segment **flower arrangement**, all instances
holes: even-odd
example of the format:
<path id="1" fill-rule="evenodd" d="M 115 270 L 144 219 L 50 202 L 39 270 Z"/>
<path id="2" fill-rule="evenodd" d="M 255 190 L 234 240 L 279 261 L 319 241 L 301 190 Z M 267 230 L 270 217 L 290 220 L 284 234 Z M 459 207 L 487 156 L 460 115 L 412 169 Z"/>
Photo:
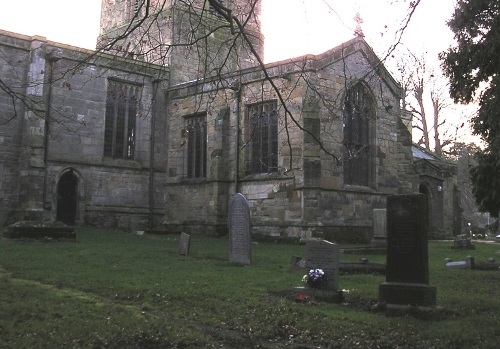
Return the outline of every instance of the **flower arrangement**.
<path id="1" fill-rule="evenodd" d="M 312 288 L 320 288 L 326 284 L 327 278 L 327 277 L 323 269 L 312 269 L 303 277 L 302 281 L 307 285 Z"/>

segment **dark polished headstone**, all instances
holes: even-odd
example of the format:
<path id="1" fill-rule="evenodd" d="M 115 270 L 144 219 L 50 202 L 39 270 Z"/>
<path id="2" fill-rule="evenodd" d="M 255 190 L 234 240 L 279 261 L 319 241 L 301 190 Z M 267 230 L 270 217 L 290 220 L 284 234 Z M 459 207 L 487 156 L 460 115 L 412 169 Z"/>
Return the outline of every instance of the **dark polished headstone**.
<path id="1" fill-rule="evenodd" d="M 432 306 L 436 304 L 436 288 L 429 285 L 427 236 L 428 232 L 428 226 L 427 197 L 421 193 L 412 195 L 396 195 L 387 197 L 387 258 L 386 281 L 379 286 L 379 300 L 388 304 Z"/>
<path id="2" fill-rule="evenodd" d="M 229 258 L 230 262 L 248 265 L 251 265 L 251 230 L 249 206 L 245 197 L 242 194 L 238 193 L 233 196 L 230 202 L 229 209 L 229 229 L 230 251 L 230 256 Z"/>

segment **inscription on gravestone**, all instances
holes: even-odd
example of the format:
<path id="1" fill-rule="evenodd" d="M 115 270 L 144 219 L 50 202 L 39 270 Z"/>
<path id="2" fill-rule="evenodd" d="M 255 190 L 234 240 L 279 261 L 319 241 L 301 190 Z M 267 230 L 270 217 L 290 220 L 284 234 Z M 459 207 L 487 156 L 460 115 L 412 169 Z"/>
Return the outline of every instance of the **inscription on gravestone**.
<path id="1" fill-rule="evenodd" d="M 247 265 L 251 265 L 251 231 L 249 206 L 247 200 L 241 193 L 236 193 L 230 201 L 229 210 L 229 227 L 230 249 L 230 262 L 238 263 Z"/>
<path id="2" fill-rule="evenodd" d="M 328 241 L 322 240 L 324 241 L 308 241 L 306 244 L 306 259 L 305 264 L 306 270 L 313 269 L 323 269 L 327 277 L 327 283 L 324 289 L 334 290 L 338 290 L 338 280 L 339 258 L 339 246 Z"/>

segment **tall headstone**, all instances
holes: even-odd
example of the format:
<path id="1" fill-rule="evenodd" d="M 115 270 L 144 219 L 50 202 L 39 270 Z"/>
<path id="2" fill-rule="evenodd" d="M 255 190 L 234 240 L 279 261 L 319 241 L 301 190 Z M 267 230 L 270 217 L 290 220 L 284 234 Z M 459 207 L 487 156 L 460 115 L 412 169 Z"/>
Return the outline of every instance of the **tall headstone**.
<path id="1" fill-rule="evenodd" d="M 230 251 L 230 256 L 229 258 L 230 262 L 247 265 L 251 265 L 251 231 L 250 212 L 248 203 L 245 197 L 241 193 L 237 193 L 231 199 L 229 207 L 229 229 Z"/>
<path id="2" fill-rule="evenodd" d="M 387 197 L 387 257 L 386 282 L 379 285 L 379 300 L 387 304 L 431 306 L 436 305 L 436 288 L 429 285 L 428 270 L 428 254 L 427 243 L 428 226 L 427 197 L 421 193 L 412 195 L 396 195 Z"/>
<path id="3" fill-rule="evenodd" d="M 307 271 L 311 269 L 322 269 L 325 273 L 327 280 L 326 284 L 324 287 L 325 290 L 332 290 L 336 291 L 338 288 L 339 253 L 339 245 L 324 240 L 319 241 L 308 241 L 306 244 L 306 249 L 305 266 Z"/>

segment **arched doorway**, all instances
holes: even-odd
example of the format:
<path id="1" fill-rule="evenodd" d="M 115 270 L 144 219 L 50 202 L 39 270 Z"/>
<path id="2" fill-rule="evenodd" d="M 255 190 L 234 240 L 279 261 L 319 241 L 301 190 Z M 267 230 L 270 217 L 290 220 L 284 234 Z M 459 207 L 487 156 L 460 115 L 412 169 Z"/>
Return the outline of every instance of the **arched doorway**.
<path id="1" fill-rule="evenodd" d="M 433 209 L 431 193 L 429 188 L 428 185 L 423 184 L 419 184 L 419 192 L 420 194 L 424 194 L 426 196 L 427 206 L 427 228 L 430 230 L 428 231 L 432 230 L 432 221 L 431 217 L 432 213 L 432 209 Z"/>
<path id="2" fill-rule="evenodd" d="M 423 181 L 419 186 L 419 192 L 427 196 L 427 200 L 428 220 L 427 222 L 428 226 L 429 238 L 438 238 L 443 235 L 444 211 L 444 205 L 442 191 L 442 181 L 433 180 L 433 182 L 429 181 Z"/>
<path id="3" fill-rule="evenodd" d="M 56 220 L 64 223 L 70 225 L 74 225 L 77 217 L 78 182 L 78 178 L 75 174 L 72 169 L 70 169 L 61 175 L 57 184 L 57 213 Z"/>

